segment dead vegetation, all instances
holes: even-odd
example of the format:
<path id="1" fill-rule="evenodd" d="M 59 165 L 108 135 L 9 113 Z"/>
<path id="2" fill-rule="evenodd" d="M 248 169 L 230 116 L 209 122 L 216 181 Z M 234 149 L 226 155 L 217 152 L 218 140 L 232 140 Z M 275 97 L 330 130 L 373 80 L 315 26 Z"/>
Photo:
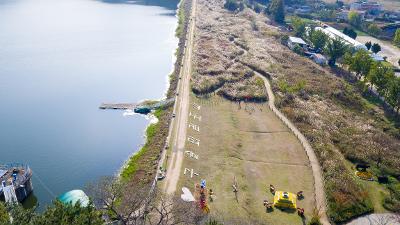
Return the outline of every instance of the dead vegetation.
<path id="1" fill-rule="evenodd" d="M 385 196 L 392 201 L 390 205 L 380 201 L 371 202 L 370 194 L 373 190 L 367 189 L 354 175 L 354 171 L 348 163 L 369 163 L 376 175 L 390 175 L 396 183 L 400 177 L 400 130 L 386 116 L 380 107 L 369 102 L 362 95 L 356 84 L 351 84 L 338 77 L 329 69 L 318 66 L 311 61 L 293 53 L 279 42 L 279 31 L 266 23 L 267 18 L 249 9 L 236 13 L 231 13 L 223 9 L 224 0 L 200 0 L 199 11 L 197 22 L 194 71 L 192 78 L 192 91 L 199 95 L 215 92 L 231 100 L 255 99 L 262 100 L 267 99 L 265 91 L 253 74 L 256 71 L 269 78 L 277 98 L 277 105 L 281 110 L 299 129 L 307 138 L 316 152 L 323 170 L 329 210 L 328 214 L 334 222 L 343 222 L 353 217 L 373 211 L 376 204 L 383 204 L 387 208 L 399 206 L 400 199 Z M 395 191 L 397 197 L 400 190 Z"/>

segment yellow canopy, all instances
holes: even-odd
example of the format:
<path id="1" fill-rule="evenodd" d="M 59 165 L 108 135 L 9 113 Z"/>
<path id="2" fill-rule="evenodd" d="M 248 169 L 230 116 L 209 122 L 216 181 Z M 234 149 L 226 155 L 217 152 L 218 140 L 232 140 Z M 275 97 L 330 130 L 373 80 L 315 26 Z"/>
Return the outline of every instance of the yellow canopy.
<path id="1" fill-rule="evenodd" d="M 289 192 L 277 191 L 276 190 L 274 197 L 274 205 L 275 207 L 286 208 L 290 208 L 295 209 L 297 208 L 296 203 L 296 198 L 297 198 L 295 194 Z"/>

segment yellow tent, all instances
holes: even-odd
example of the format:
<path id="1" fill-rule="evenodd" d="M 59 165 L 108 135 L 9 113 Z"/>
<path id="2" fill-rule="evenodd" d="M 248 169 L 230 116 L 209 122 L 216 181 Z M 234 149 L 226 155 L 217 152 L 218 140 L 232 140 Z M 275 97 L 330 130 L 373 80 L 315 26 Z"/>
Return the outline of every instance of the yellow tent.
<path id="1" fill-rule="evenodd" d="M 296 195 L 292 193 L 288 192 L 278 191 L 276 191 L 274 197 L 274 206 L 279 208 L 290 208 L 295 209 L 297 208 L 296 203 Z"/>

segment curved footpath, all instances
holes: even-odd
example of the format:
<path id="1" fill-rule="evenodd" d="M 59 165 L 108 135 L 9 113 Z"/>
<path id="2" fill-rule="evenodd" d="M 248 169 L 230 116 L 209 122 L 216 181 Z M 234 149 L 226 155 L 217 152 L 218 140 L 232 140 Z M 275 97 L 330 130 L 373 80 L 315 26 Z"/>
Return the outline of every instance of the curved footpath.
<path id="1" fill-rule="evenodd" d="M 383 214 L 373 214 L 362 216 L 353 220 L 346 224 L 347 225 L 394 225 L 400 225 L 400 217 L 398 217 L 393 213 L 385 213 Z"/>
<path id="2" fill-rule="evenodd" d="M 268 103 L 270 108 L 284 123 L 295 135 L 299 140 L 303 146 L 309 159 L 311 166 L 313 174 L 314 180 L 315 194 L 316 208 L 319 212 L 321 217 L 320 220 L 322 224 L 326 225 L 330 224 L 329 220 L 326 213 L 326 199 L 324 189 L 322 173 L 320 165 L 314 151 L 309 143 L 302 133 L 297 129 L 293 123 L 289 120 L 276 108 L 274 103 L 275 99 L 271 86 L 268 79 L 264 76 L 256 72 L 254 73 L 263 80 L 266 88 L 269 100 Z"/>

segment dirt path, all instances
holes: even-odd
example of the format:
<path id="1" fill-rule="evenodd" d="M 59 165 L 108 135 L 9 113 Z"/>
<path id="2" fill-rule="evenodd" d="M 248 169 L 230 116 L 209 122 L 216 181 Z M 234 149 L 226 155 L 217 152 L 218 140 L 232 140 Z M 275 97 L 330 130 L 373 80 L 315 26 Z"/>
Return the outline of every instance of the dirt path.
<path id="1" fill-rule="evenodd" d="M 301 133 L 279 110 L 275 107 L 274 102 L 275 101 L 273 92 L 269 82 L 267 78 L 258 73 L 255 74 L 263 79 L 268 95 L 269 99 L 268 104 L 271 109 L 285 124 L 295 135 L 299 139 L 303 146 L 305 150 L 310 161 L 314 179 L 316 207 L 319 211 L 321 215 L 321 222 L 324 224 L 330 224 L 328 218 L 326 214 L 326 200 L 323 183 L 322 172 L 317 158 L 312 148 L 305 137 Z"/>
<path id="2" fill-rule="evenodd" d="M 185 145 L 186 139 L 187 125 L 189 110 L 190 79 L 191 69 L 191 62 L 192 56 L 193 42 L 195 23 L 196 4 L 196 0 L 193 0 L 192 5 L 192 9 L 190 19 L 189 30 L 187 34 L 186 48 L 184 53 L 183 64 L 180 76 L 181 80 L 178 86 L 178 93 L 179 93 L 176 112 L 176 117 L 175 121 L 173 121 L 177 123 L 170 126 L 176 125 L 175 134 L 173 137 L 172 153 L 167 170 L 164 189 L 167 194 L 172 194 L 175 192 L 181 170 L 183 157 L 183 153 Z"/>
<path id="3" fill-rule="evenodd" d="M 389 42 L 380 40 L 370 36 L 359 36 L 355 39 L 358 41 L 362 43 L 367 43 L 365 42 L 371 41 L 371 43 L 378 43 L 381 47 L 381 52 L 377 53 L 380 55 L 385 56 L 387 57 L 387 61 L 393 64 L 394 66 L 399 67 L 398 62 L 398 61 L 400 58 L 400 49 L 394 46 Z"/>
<path id="4" fill-rule="evenodd" d="M 346 224 L 347 225 L 381 225 L 385 224 L 392 225 L 400 225 L 400 221 L 397 219 L 395 214 L 390 213 L 387 213 L 383 214 L 373 214 L 362 216 L 353 220 Z"/>

